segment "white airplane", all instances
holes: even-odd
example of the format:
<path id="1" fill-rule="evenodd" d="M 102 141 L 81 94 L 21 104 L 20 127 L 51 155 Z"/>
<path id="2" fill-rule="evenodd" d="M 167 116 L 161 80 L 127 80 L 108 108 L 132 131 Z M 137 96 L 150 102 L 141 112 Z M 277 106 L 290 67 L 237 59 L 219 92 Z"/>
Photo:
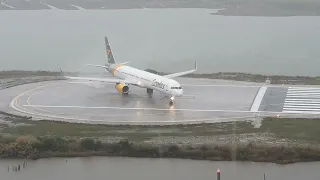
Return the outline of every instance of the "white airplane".
<path id="1" fill-rule="evenodd" d="M 123 94 L 129 94 L 129 85 L 132 85 L 147 89 L 147 92 L 150 97 L 153 93 L 153 90 L 166 94 L 168 98 L 170 95 L 170 106 L 172 106 L 174 98 L 183 95 L 183 90 L 180 84 L 176 80 L 170 79 L 192 73 L 197 70 L 197 64 L 195 61 L 195 66 L 193 70 L 190 70 L 162 76 L 149 72 L 141 70 L 129 66 L 125 66 L 130 62 L 126 62 L 117 64 L 114 59 L 109 42 L 107 37 L 105 37 L 105 41 L 106 49 L 108 60 L 108 64 L 104 65 L 96 65 L 88 64 L 88 66 L 92 66 L 104 68 L 108 70 L 111 74 L 118 79 L 97 78 L 81 77 L 66 77 L 67 79 L 82 80 L 96 81 L 114 83 L 116 84 L 115 87 L 117 91 Z"/>

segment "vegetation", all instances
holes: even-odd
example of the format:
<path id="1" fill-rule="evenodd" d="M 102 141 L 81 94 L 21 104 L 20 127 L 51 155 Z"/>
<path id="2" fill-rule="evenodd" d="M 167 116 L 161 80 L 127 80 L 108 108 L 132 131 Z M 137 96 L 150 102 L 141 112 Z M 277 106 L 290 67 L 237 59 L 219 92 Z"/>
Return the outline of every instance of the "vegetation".
<path id="1" fill-rule="evenodd" d="M 267 79 L 269 79 L 271 84 L 282 84 L 303 85 L 320 85 L 320 78 L 319 76 L 315 77 L 305 76 L 291 76 L 277 75 L 273 75 L 267 76 L 269 75 L 253 74 L 248 73 L 230 72 L 217 72 L 219 73 L 199 74 L 195 74 L 197 73 L 184 75 L 184 77 L 199 78 L 219 79 L 228 80 L 240 81 L 255 82 L 262 83 L 266 82 Z M 146 69 L 146 71 L 161 75 L 171 74 L 170 73 L 158 72 L 154 70 L 150 69 Z"/>
<path id="2" fill-rule="evenodd" d="M 288 76 L 274 75 L 270 76 L 257 74 L 241 73 L 227 73 L 229 72 L 224 73 L 218 72 L 220 73 L 204 74 L 192 74 L 186 75 L 186 77 L 199 78 L 223 79 L 228 80 L 244 81 L 255 82 L 265 82 L 268 78 L 271 82 L 271 84 L 283 84 L 304 85 L 320 85 L 320 77 L 299 76 Z"/>
<path id="3" fill-rule="evenodd" d="M 267 118 L 263 119 L 261 126 L 257 128 L 253 127 L 252 122 L 234 122 L 211 124 L 160 126 L 129 126 L 121 125 L 117 126 L 73 123 L 50 121 L 30 121 L 28 117 L 12 116 L 10 114 L 0 113 L 0 118 L 3 122 L 0 127 L 0 157 L 5 158 L 30 158 L 34 159 L 46 157 L 77 156 L 115 156 L 169 158 L 180 158 L 210 160 L 229 160 L 267 162 L 286 163 L 290 163 L 304 161 L 320 161 L 320 138 L 318 134 L 320 123 L 319 119 L 305 119 Z"/>
<path id="4" fill-rule="evenodd" d="M 24 77 L 41 76 L 61 76 L 62 74 L 61 72 L 55 71 L 29 71 L 17 70 L 13 70 L 11 71 L 0 71 L 0 79 L 7 78 L 20 78 Z M 75 75 L 78 73 L 64 72 L 62 73 L 65 75 Z"/>
<path id="5" fill-rule="evenodd" d="M 67 140 L 59 137 L 43 137 L 24 136 L 14 139 L 3 141 L 3 137 L 0 144 L 0 156 L 3 158 L 30 158 L 34 159 L 48 157 L 57 157 L 66 156 L 70 157 L 79 156 L 115 156 L 138 157 L 165 158 L 180 158 L 204 160 L 219 160 L 228 161 L 232 160 L 245 161 L 268 162 L 283 163 L 289 163 L 303 161 L 320 161 L 320 148 L 316 146 L 295 146 L 295 147 L 279 145 L 262 145 L 250 143 L 242 146 L 238 145 L 234 146 L 228 145 L 214 145 L 210 146 L 206 145 L 197 146 L 165 145 L 156 146 L 139 144 L 125 140 L 121 140 L 117 142 L 108 143 L 104 143 L 98 140 L 87 138 L 77 140 L 71 139 Z"/>
<path id="6" fill-rule="evenodd" d="M 16 126 L 10 126 L 6 124 L 2 124 L 2 129 L 0 132 L 4 134 L 9 134 L 16 137 L 19 136 L 26 136 L 31 134 L 37 137 L 48 136 L 55 136 L 71 138 L 79 138 L 88 137 L 101 138 L 106 137 L 116 139 L 123 138 L 135 141 L 143 141 L 155 139 L 161 137 L 199 137 L 206 137 L 230 135 L 237 136 L 248 134 L 265 134 L 267 133 L 278 139 L 286 139 L 292 141 L 298 141 L 320 143 L 320 138 L 319 133 L 320 123 L 320 119 L 308 119 L 298 118 L 294 119 L 290 118 L 265 118 L 261 126 L 258 128 L 253 127 L 252 123 L 248 121 L 238 122 L 230 122 L 209 124 L 187 125 L 155 126 L 137 126 L 92 124 L 73 123 L 52 121 L 29 121 L 27 117 L 15 118 L 14 122 L 18 124 Z M 11 118 L 6 117 L 6 120 L 13 120 Z"/>

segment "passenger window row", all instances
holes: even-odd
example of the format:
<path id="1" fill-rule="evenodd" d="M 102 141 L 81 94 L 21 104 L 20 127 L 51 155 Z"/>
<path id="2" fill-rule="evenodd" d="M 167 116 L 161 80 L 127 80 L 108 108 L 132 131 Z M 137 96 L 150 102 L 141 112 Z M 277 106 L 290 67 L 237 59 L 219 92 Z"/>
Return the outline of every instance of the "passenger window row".
<path id="1" fill-rule="evenodd" d="M 182 89 L 182 87 L 171 87 L 171 89 Z"/>

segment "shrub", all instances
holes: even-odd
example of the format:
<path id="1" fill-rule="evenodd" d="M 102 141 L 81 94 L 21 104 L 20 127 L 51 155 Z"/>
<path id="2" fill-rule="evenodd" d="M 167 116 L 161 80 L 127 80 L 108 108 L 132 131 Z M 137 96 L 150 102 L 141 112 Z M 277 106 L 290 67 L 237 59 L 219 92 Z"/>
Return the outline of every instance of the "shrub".
<path id="1" fill-rule="evenodd" d="M 93 139 L 89 138 L 84 138 L 86 139 L 82 139 L 80 142 L 80 145 L 82 149 L 89 150 L 93 150 L 95 147 L 95 143 Z"/>

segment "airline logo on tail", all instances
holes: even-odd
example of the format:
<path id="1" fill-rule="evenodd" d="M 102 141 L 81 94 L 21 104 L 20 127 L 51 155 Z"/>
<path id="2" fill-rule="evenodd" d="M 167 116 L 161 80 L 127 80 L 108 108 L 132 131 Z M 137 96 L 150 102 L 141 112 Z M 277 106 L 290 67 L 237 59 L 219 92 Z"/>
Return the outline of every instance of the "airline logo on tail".
<path id="1" fill-rule="evenodd" d="M 115 64 L 115 62 L 111 49 L 110 45 L 108 41 L 108 39 L 109 38 L 105 37 L 106 52 L 107 52 L 108 59 L 108 63 L 113 64 Z"/>

